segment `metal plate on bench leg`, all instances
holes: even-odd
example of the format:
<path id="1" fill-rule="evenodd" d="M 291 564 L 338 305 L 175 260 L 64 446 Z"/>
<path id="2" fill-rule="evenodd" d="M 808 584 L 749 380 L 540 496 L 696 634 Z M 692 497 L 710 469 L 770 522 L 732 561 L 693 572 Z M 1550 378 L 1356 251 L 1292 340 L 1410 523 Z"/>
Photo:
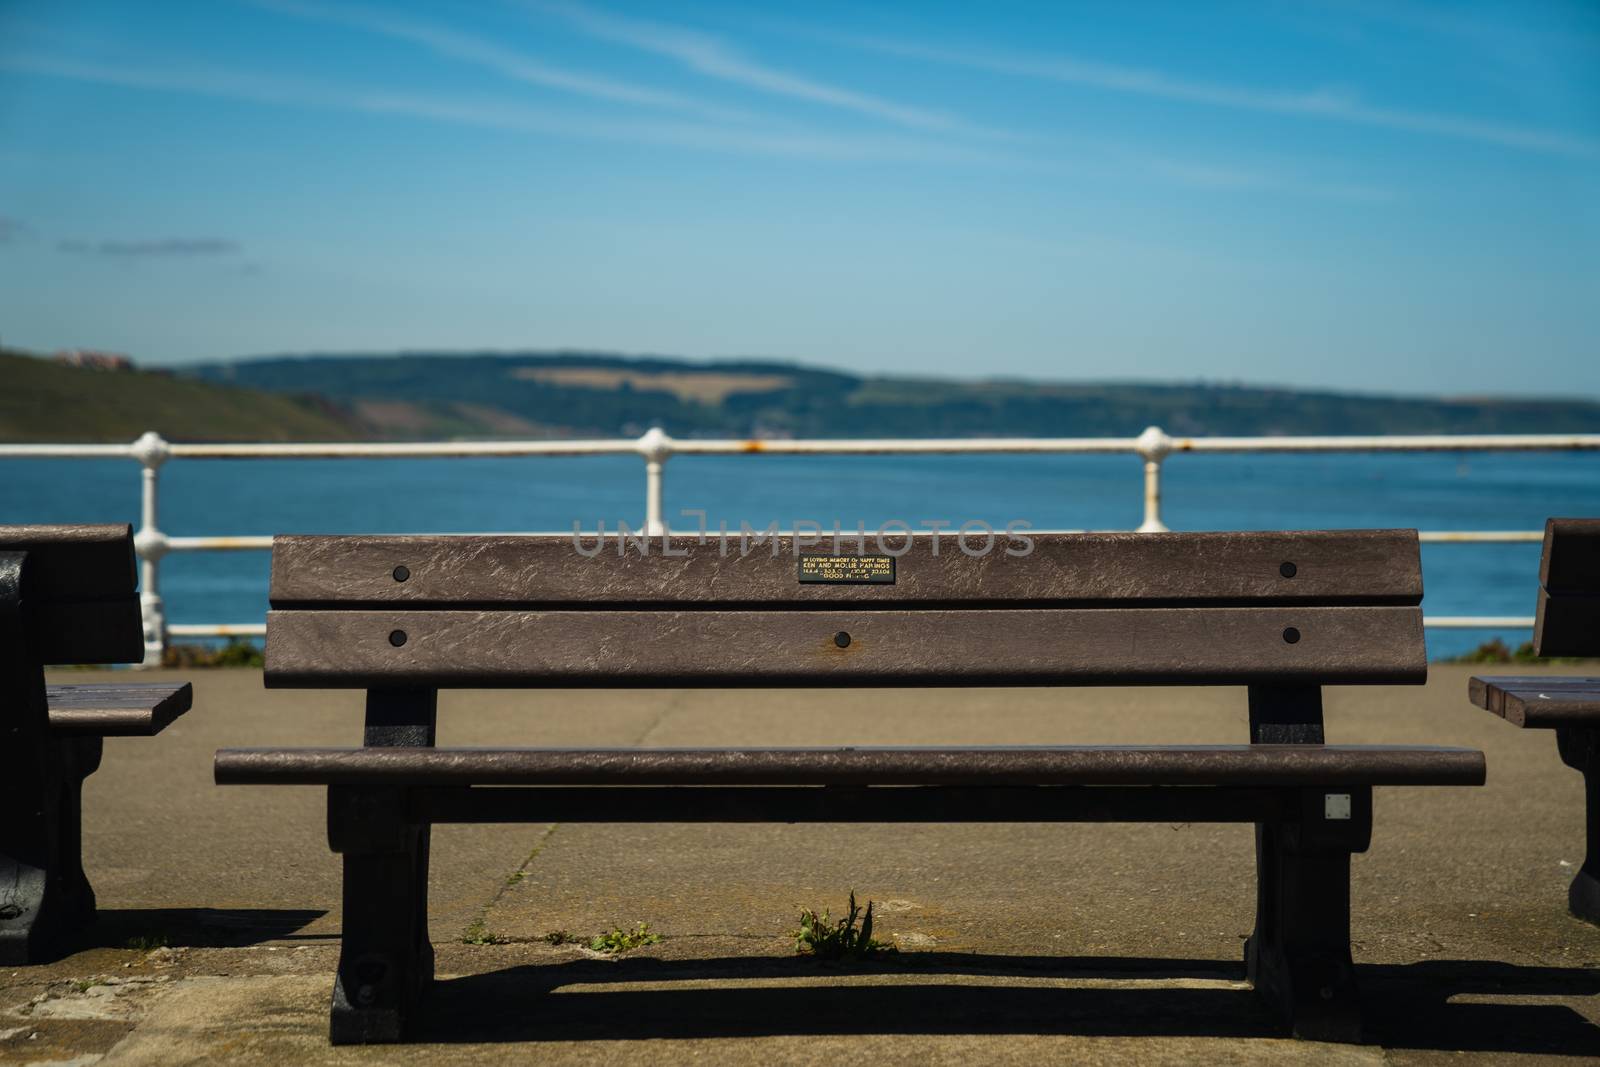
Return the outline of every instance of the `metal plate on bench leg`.
<path id="1" fill-rule="evenodd" d="M 1560 727 L 1556 731 L 1559 750 L 1563 762 L 1583 773 L 1585 782 L 1586 812 L 1586 858 L 1569 889 L 1569 908 L 1573 916 L 1600 926 L 1600 730 L 1576 727 Z"/>
<path id="2" fill-rule="evenodd" d="M 1371 789 L 1363 788 L 1331 794 L 1319 789 L 1302 793 L 1302 815 L 1298 822 L 1257 825 L 1258 881 L 1257 926 L 1246 946 L 1247 972 L 1258 993 L 1286 1022 L 1295 1038 L 1352 1043 L 1361 1041 L 1360 1008 L 1349 944 L 1350 855 L 1366 848 L 1371 826 Z"/>
<path id="3" fill-rule="evenodd" d="M 344 854 L 342 941 L 330 1016 L 330 1040 L 334 1045 L 397 1042 L 406 1037 L 423 994 L 433 977 L 433 952 L 427 933 L 428 828 L 405 817 L 408 804 L 404 789 L 335 787 L 329 789 L 329 836 L 332 849 Z"/>

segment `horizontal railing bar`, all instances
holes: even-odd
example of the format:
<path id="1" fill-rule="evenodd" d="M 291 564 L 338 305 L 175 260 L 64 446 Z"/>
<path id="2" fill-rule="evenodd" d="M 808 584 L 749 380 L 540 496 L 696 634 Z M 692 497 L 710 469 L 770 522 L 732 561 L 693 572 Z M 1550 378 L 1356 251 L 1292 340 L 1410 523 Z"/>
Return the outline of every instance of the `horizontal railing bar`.
<path id="1" fill-rule="evenodd" d="M 268 443 L 168 443 L 166 455 L 172 458 L 225 459 L 638 455 L 641 447 L 637 438 L 551 441 L 506 440 L 502 441 Z M 1139 453 L 1139 438 L 757 439 L 672 439 L 668 450 L 671 455 L 789 454 Z M 1174 437 L 1167 439 L 1170 452 L 1300 452 L 1555 451 L 1600 450 L 1600 434 L 1498 435 L 1379 435 L 1351 436 Z M 133 457 L 133 446 L 124 444 L 0 444 L 0 457 L 33 458 Z"/>
<path id="2" fill-rule="evenodd" d="M 271 550 L 273 536 L 240 535 L 242 536 L 199 536 L 185 537 L 175 536 L 166 538 L 166 546 L 169 551 L 218 551 L 241 550 Z"/>
<path id="3" fill-rule="evenodd" d="M 511 440 L 499 441 L 293 443 L 171 443 L 168 454 L 173 458 L 232 459 L 307 458 L 389 458 L 507 456 L 525 456 L 638 455 L 638 441 L 631 439 L 540 441 Z"/>
<path id="4" fill-rule="evenodd" d="M 1535 622 L 1534 617 L 1507 616 L 1503 617 L 1481 616 L 1425 616 L 1423 622 L 1424 627 L 1448 629 L 1532 629 Z M 266 624 L 241 623 L 237 624 L 199 624 L 170 624 L 166 629 L 170 635 L 184 637 L 241 636 L 265 636 Z"/>
<path id="5" fill-rule="evenodd" d="M 168 635 L 184 637 L 230 636 L 266 636 L 266 625 L 262 623 L 211 624 L 170 624 L 166 627 Z"/>
<path id="6" fill-rule="evenodd" d="M 1415 451 L 1541 451 L 1600 450 L 1600 434 L 1505 434 L 1501 435 L 1401 435 L 1323 436 L 1201 437 L 1176 437 L 1170 439 L 1172 452 L 1334 452 L 1357 451 L 1390 452 Z"/>
<path id="7" fill-rule="evenodd" d="M 1421 542 L 1446 544 L 1463 543 L 1541 543 L 1544 535 L 1542 530 L 1528 530 L 1526 531 L 1419 531 L 1418 537 Z"/>
<path id="8" fill-rule="evenodd" d="M 233 535 L 229 536 L 212 536 L 168 537 L 166 544 L 169 551 L 212 551 L 271 550 L 273 538 L 269 535 Z M 1424 543 L 1456 544 L 1463 543 L 1539 543 L 1543 537 L 1543 531 L 1419 531 L 1419 540 Z M 572 536 L 572 530 L 476 533 L 471 536 Z M 1026 534 L 1076 534 L 1093 532 L 1080 529 L 1028 528 Z M 460 533 L 417 533 L 408 535 L 425 537 L 468 536 Z M 904 534 L 897 531 L 885 535 L 898 544 L 904 538 Z M 832 538 L 831 526 L 823 529 L 821 536 L 824 544 Z M 599 535 L 595 530 L 583 530 L 581 536 L 591 540 Z M 935 536 L 929 531 L 913 531 L 913 536 L 919 538 Z M 693 536 L 698 531 L 679 529 L 673 535 Z M 842 528 L 842 534 L 854 537 L 855 526 Z M 952 540 L 957 534 L 946 530 L 938 536 Z M 793 530 L 779 530 L 779 536 L 793 536 Z M 737 528 L 730 528 L 729 536 L 737 534 Z M 707 537 L 717 536 L 716 532 L 708 532 Z M 764 533 L 764 528 L 757 528 L 757 532 Z M 868 528 L 869 536 L 875 531 Z"/>
<path id="9" fill-rule="evenodd" d="M 674 438 L 671 447 L 674 454 L 724 455 L 729 454 L 919 454 L 942 453 L 1132 453 L 1137 451 L 1137 438 L 969 438 L 947 439 L 781 439 L 703 440 Z"/>
<path id="10" fill-rule="evenodd" d="M 1532 629 L 1535 625 L 1535 618 L 1531 616 L 1424 616 L 1423 623 L 1425 627 L 1452 629 Z"/>
<path id="11" fill-rule="evenodd" d="M 0 458 L 132 458 L 132 446 L 128 444 L 68 444 L 64 443 L 24 444 L 0 443 Z"/>

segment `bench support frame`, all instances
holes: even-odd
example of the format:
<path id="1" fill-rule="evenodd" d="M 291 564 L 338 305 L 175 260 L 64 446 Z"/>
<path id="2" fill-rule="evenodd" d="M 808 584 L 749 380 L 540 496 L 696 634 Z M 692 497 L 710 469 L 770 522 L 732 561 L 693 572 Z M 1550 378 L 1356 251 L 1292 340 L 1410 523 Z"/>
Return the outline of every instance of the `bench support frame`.
<path id="1" fill-rule="evenodd" d="M 331 850 L 344 856 L 342 940 L 330 1015 L 330 1041 L 336 1045 L 403 1041 L 421 999 L 432 980 L 434 960 L 427 919 L 430 822 L 411 813 L 405 790 L 387 787 L 332 787 L 329 791 L 329 838 Z M 367 747 L 432 747 L 436 739 L 437 691 L 430 689 L 381 689 L 367 691 L 365 741 Z"/>
<path id="2" fill-rule="evenodd" d="M 1361 1041 L 1360 1006 L 1350 949 L 1350 864 L 1352 854 L 1365 851 L 1369 843 L 1372 819 L 1371 788 L 1366 787 L 1332 795 L 1349 798 L 1349 819 L 1334 821 L 1326 817 L 1329 794 L 1322 790 L 1306 790 L 1301 794 L 1305 809 L 1299 821 L 1257 824 L 1257 924 L 1245 948 L 1246 973 L 1259 994 L 1289 1024 L 1295 1038 L 1352 1043 Z"/>
<path id="3" fill-rule="evenodd" d="M 1563 763 L 1583 773 L 1585 786 L 1586 822 L 1586 859 L 1569 887 L 1569 908 L 1572 916 L 1600 926 L 1600 729 L 1577 726 L 1556 728 L 1558 749 Z"/>
<path id="4" fill-rule="evenodd" d="M 332 1005 L 330 1037 L 334 1045 L 405 1041 L 433 975 L 433 954 L 426 924 L 430 827 L 435 822 L 695 822 L 1168 821 L 1255 822 L 1257 849 L 1257 919 L 1244 953 L 1249 980 L 1298 1038 L 1347 1042 L 1361 1040 L 1360 1009 L 1350 949 L 1350 856 L 1369 847 L 1372 823 L 1372 787 L 900 786 L 444 787 L 419 785 L 331 785 L 328 802 L 330 846 L 344 857 L 344 931 Z M 437 690 L 379 689 L 367 692 L 366 747 L 432 747 L 436 738 Z M 1249 704 L 1253 742 L 1321 744 L 1323 732 L 1320 691 L 1314 687 L 1251 687 Z"/>
<path id="5" fill-rule="evenodd" d="M 1361 1040 L 1361 1015 L 1350 948 L 1350 856 L 1369 847 L 1372 821 L 1371 787 L 1334 793 L 1308 789 L 1302 793 L 1302 809 L 1297 819 L 1256 823 L 1257 911 L 1255 928 L 1244 949 L 1248 976 L 1257 991 L 1288 1023 L 1296 1038 L 1355 1043 Z M 1315 686 L 1250 686 L 1247 694 L 1252 744 L 1324 744 L 1321 690 Z M 1341 818 L 1329 818 L 1335 806 Z"/>
<path id="6" fill-rule="evenodd" d="M 27 552 L 0 552 L 0 703 L 0 839 L 0 967 L 41 962 L 75 930 L 93 920 L 96 899 L 81 864 L 82 781 L 99 767 L 102 749 L 100 737 L 63 737 L 50 732 L 43 671 L 28 641 L 23 594 Z"/>

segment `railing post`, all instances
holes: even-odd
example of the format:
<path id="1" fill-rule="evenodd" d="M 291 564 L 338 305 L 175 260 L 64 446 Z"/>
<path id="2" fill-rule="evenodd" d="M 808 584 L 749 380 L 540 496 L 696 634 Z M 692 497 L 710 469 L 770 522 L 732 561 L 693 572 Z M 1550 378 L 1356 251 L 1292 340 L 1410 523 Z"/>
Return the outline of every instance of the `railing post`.
<path id="1" fill-rule="evenodd" d="M 663 464 L 673 453 L 673 440 L 658 427 L 652 427 L 639 438 L 636 446 L 646 463 L 646 510 L 644 528 L 647 536 L 661 536 L 666 534 L 667 528 L 662 518 L 663 510 Z"/>
<path id="2" fill-rule="evenodd" d="M 1169 529 L 1161 519 L 1161 471 L 1163 459 L 1172 451 L 1172 439 L 1158 426 L 1148 426 L 1135 441 L 1135 450 L 1144 460 L 1144 519 L 1137 532 L 1165 532 Z"/>
<path id="3" fill-rule="evenodd" d="M 135 550 L 141 562 L 140 600 L 143 623 L 145 653 L 141 668 L 160 667 L 166 643 L 167 625 L 159 581 L 159 562 L 169 549 L 168 537 L 159 529 L 159 470 L 170 454 L 169 443 L 151 430 L 140 436 L 131 446 L 131 455 L 142 465 L 141 523 L 134 537 Z"/>

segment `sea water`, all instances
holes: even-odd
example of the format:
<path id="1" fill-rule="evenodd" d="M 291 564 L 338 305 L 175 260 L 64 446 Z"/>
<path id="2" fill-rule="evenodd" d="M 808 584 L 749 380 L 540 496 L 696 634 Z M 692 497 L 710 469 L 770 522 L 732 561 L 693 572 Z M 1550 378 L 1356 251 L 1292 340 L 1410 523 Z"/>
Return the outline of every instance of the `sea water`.
<path id="1" fill-rule="evenodd" d="M 643 524 L 644 464 L 632 456 L 568 458 L 340 460 L 173 460 L 161 470 L 160 527 L 171 536 L 348 533 L 563 531 Z M 665 518 L 676 529 L 696 529 L 700 520 L 681 509 L 704 509 L 710 526 L 792 527 L 797 520 L 871 530 L 896 519 L 919 529 L 926 522 L 1030 523 L 1035 529 L 1133 529 L 1142 519 L 1142 466 L 1127 456 L 675 456 L 674 457 L 665 465 Z M 1430 453 L 1426 454 L 1174 455 L 1163 465 L 1163 519 L 1174 530 L 1413 527 L 1425 530 L 1538 530 L 1548 516 L 1600 516 L 1600 453 Z M 130 460 L 0 460 L 0 522 L 139 522 L 140 468 Z M 1425 611 L 1430 615 L 1533 615 L 1538 544 L 1424 545 Z M 162 591 L 172 623 L 261 622 L 266 609 L 267 551 L 174 553 L 161 563 Z M 1428 630 L 1429 651 L 1435 657 L 1457 654 L 1497 635 L 1512 646 L 1529 638 L 1527 630 Z"/>

